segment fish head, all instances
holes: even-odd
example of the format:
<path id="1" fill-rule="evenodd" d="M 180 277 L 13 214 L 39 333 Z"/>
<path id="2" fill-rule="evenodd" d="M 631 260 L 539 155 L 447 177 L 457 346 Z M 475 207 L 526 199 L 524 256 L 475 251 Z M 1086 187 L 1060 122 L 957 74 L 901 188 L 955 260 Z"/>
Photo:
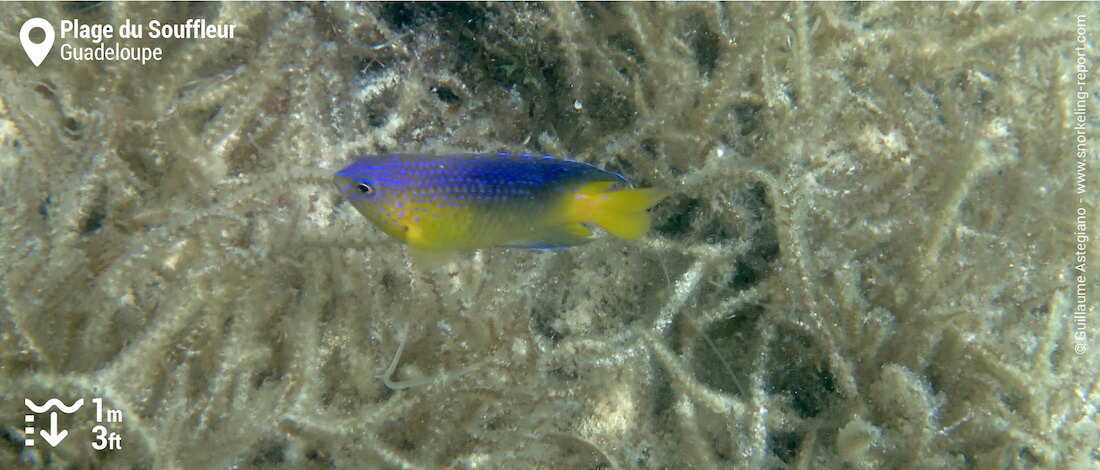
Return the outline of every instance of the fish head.
<path id="1" fill-rule="evenodd" d="M 386 215 L 390 208 L 396 192 L 391 181 L 391 175 L 376 165 L 372 165 L 364 159 L 360 159 L 338 172 L 335 176 L 335 182 L 342 198 L 352 205 L 358 211 L 374 223 L 381 224 L 389 222 Z"/>

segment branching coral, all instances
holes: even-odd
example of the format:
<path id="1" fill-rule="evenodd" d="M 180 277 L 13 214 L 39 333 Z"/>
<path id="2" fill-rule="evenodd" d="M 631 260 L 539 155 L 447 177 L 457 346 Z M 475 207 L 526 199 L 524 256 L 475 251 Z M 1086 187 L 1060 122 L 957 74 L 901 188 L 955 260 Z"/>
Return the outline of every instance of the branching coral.
<path id="1" fill-rule="evenodd" d="M 12 47 L 0 53 L 0 175 L 3 185 L 0 262 L 0 466 L 305 467 L 638 467 L 1088 467 L 1097 465 L 1098 354 L 1069 351 L 1071 156 L 1068 70 L 1076 15 L 1098 16 L 1092 5 L 787 4 L 297 5 L 104 3 L 19 5 L 0 21 L 9 32 L 30 16 L 112 23 L 195 18 L 238 26 L 234 41 L 141 41 L 166 49 L 161 63 L 62 62 L 54 55 L 36 70 Z M 541 253 L 494 249 L 456 257 L 435 270 L 419 266 L 336 197 L 328 175 L 359 152 L 476 150 L 535 150 L 578 158 L 678 193 L 655 209 L 656 227 L 644 242 L 605 239 L 566 251 Z M 98 398 L 123 413 L 123 451 L 94 451 L 90 446 L 91 414 L 73 415 L 68 438 L 56 449 L 23 446 L 23 398 Z M 1095 212 L 1095 187 L 1082 201 Z"/>

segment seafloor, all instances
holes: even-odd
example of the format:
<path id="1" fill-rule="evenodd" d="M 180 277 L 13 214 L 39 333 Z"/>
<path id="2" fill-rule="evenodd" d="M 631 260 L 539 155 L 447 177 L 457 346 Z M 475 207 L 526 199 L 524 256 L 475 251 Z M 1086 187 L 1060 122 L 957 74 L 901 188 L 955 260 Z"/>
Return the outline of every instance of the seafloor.
<path id="1" fill-rule="evenodd" d="M 143 3 L 4 4 L 0 37 L 0 467 L 107 468 L 1097 468 L 1100 464 L 1100 352 L 1095 301 L 1100 251 L 1087 242 L 1087 322 L 1075 323 L 1075 208 L 1087 209 L 1085 236 L 1099 238 L 1094 170 L 1083 193 L 1075 194 L 1076 50 L 1096 67 L 1097 4 L 749 4 L 147 4 Z M 574 249 L 550 252 L 493 249 L 457 256 L 434 270 L 410 263 L 405 251 L 336 197 L 330 174 L 360 153 L 523 150 L 575 158 L 624 174 L 639 184 L 677 191 L 654 210 L 655 228 L 640 242 L 605 238 Z M 30 17 L 97 23 L 206 21 L 237 26 L 234 40 L 125 40 L 128 45 L 163 48 L 161 62 L 65 62 L 55 52 L 36 69 L 18 45 L 20 24 Z M 41 401 L 86 399 L 85 409 L 59 420 L 70 435 L 56 448 L 26 445 L 24 398 Z M 92 397 L 123 416 L 104 428 L 121 436 L 121 450 L 94 450 Z M 1087 71 L 1085 136 L 1097 147 L 1098 73 Z M 407 327 L 407 342 L 387 388 L 384 378 Z M 58 37 L 57 44 L 92 46 L 91 40 Z M 1078 43 L 1079 18 L 1088 35 Z"/>

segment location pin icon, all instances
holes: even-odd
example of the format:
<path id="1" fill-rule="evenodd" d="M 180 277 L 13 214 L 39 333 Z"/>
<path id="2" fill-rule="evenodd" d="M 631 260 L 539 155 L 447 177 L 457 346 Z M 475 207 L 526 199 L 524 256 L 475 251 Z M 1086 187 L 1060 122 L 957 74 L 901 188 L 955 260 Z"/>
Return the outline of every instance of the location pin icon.
<path id="1" fill-rule="evenodd" d="M 51 24 L 45 19 L 36 17 L 28 20 L 22 25 L 20 32 L 20 41 L 25 51 L 33 64 L 37 67 L 41 64 L 51 50 L 53 42 L 55 38 L 55 32 Z M 39 43 L 32 42 L 30 38 L 30 32 L 36 28 L 42 29 L 45 34 L 44 40 Z"/>

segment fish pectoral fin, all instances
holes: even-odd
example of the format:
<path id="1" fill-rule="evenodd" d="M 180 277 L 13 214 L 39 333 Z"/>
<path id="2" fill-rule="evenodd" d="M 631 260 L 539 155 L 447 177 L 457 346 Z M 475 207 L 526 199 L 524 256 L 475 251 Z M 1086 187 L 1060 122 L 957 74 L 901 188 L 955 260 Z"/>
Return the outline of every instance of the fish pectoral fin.
<path id="1" fill-rule="evenodd" d="M 558 249 L 571 247 L 587 243 L 593 238 L 590 230 L 582 225 L 578 223 L 576 224 L 568 224 L 543 230 L 537 234 L 537 238 L 512 242 L 502 245 L 506 247 L 524 248 L 537 250 Z"/>

